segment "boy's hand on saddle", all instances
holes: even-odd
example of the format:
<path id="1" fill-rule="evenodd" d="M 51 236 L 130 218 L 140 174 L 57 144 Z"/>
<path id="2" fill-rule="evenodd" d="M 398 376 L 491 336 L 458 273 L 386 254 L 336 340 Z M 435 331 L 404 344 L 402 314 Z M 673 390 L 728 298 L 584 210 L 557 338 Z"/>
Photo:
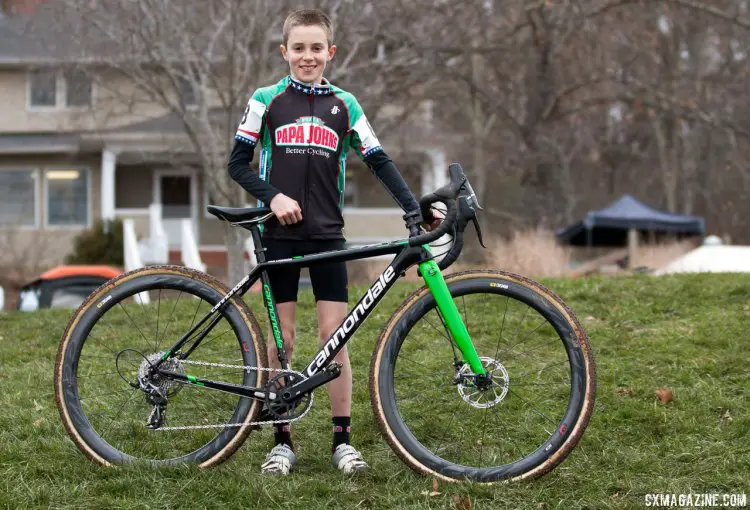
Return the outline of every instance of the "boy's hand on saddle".
<path id="1" fill-rule="evenodd" d="M 281 193 L 280 193 L 273 197 L 269 205 L 272 211 L 279 221 L 281 225 L 291 225 L 299 222 L 303 220 L 301 209 L 297 201 Z"/>
<path id="2" fill-rule="evenodd" d="M 439 227 L 442 222 L 444 218 L 444 214 L 440 211 L 433 208 L 430 208 L 431 217 L 425 217 L 422 225 L 424 230 L 428 232 L 432 231 Z"/>

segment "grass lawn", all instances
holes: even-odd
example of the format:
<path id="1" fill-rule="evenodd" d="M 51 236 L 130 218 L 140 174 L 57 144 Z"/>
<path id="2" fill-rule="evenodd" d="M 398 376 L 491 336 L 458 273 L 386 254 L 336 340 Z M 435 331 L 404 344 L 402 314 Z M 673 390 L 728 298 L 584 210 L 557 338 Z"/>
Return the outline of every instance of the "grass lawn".
<path id="1" fill-rule="evenodd" d="M 229 461 L 210 471 L 187 467 L 157 470 L 132 467 L 105 469 L 91 462 L 76 448 L 63 429 L 53 397 L 53 368 L 58 342 L 71 312 L 0 313 L 0 507 L 151 508 L 572 508 L 641 508 L 647 493 L 750 493 L 750 275 L 694 275 L 656 278 L 640 277 L 544 281 L 569 303 L 589 333 L 597 363 L 598 385 L 596 409 L 581 443 L 561 466 L 538 480 L 516 484 L 491 486 L 440 484 L 435 496 L 431 479 L 413 473 L 397 459 L 380 436 L 370 411 L 367 383 L 370 355 L 380 328 L 415 284 L 399 284 L 378 308 L 350 344 L 355 383 L 352 439 L 373 467 L 367 475 L 353 479 L 343 477 L 330 466 L 330 416 L 327 395 L 319 390 L 312 412 L 293 428 L 299 459 L 295 474 L 285 479 L 260 477 L 259 465 L 272 438 L 269 429 L 254 433 Z M 316 331 L 311 294 L 302 294 L 298 319 L 299 357 L 309 358 L 314 351 Z M 654 392 L 662 387 L 671 389 L 674 400 L 662 405 Z M 259 319 L 265 324 L 259 295 L 247 298 Z"/>

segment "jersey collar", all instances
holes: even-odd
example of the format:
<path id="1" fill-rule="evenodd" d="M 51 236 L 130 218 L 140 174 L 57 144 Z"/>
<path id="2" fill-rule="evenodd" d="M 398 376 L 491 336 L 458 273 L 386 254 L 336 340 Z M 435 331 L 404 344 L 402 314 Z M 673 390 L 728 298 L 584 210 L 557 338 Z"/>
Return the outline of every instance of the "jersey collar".
<path id="1" fill-rule="evenodd" d="M 295 79 L 290 74 L 287 78 L 288 85 L 297 90 L 306 94 L 313 95 L 329 95 L 333 94 L 333 89 L 330 83 L 327 79 L 323 78 L 323 83 L 319 85 L 312 85 L 301 82 Z"/>

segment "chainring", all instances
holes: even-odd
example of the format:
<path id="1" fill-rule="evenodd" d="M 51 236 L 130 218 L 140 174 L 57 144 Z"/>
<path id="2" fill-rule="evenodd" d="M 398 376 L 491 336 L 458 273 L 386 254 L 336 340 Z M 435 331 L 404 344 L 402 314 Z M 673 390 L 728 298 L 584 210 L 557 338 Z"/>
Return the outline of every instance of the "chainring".
<path id="1" fill-rule="evenodd" d="M 287 372 L 278 375 L 269 380 L 265 386 L 265 390 L 266 394 L 265 398 L 266 410 L 275 420 L 293 420 L 304 415 L 312 404 L 311 393 L 307 393 L 299 397 L 295 402 L 289 403 L 282 401 L 281 394 L 286 386 L 292 386 L 302 381 L 305 378 L 297 373 Z"/>

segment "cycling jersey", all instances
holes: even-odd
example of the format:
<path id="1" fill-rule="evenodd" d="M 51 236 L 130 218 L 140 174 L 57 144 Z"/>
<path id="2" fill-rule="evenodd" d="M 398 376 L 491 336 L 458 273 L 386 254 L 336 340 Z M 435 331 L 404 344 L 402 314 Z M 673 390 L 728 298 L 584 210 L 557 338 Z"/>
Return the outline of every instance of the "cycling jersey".
<path id="1" fill-rule="evenodd" d="M 259 200 L 259 206 L 270 203 L 271 199 L 280 192 L 296 200 L 302 209 L 303 221 L 294 225 L 282 226 L 276 221 L 268 222 L 263 236 L 279 239 L 343 239 L 343 218 L 341 212 L 343 206 L 347 152 L 350 147 L 365 161 L 405 211 L 411 211 L 418 207 L 416 200 L 383 150 L 362 109 L 353 95 L 325 81 L 322 85 L 310 86 L 287 76 L 275 85 L 258 89 L 250 99 L 235 136 L 236 143 L 228 167 L 233 178 Z M 259 142 L 262 148 L 259 160 L 259 178 L 248 168 L 254 148 Z"/>

